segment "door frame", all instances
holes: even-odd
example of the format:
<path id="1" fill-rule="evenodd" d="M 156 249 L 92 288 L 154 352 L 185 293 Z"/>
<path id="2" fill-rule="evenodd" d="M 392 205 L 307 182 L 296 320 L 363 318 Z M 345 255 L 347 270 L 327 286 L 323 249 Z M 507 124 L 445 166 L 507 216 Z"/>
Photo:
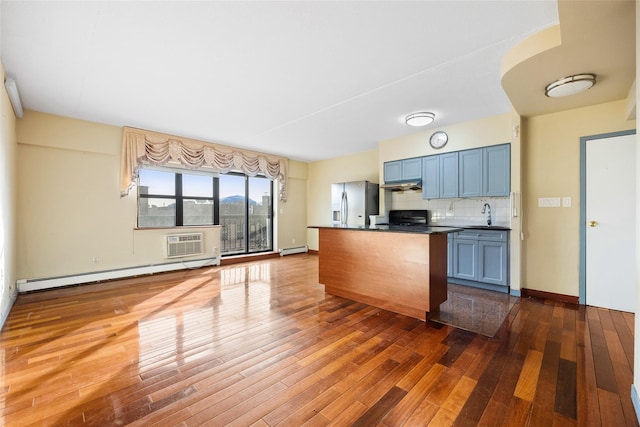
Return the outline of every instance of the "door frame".
<path id="1" fill-rule="evenodd" d="M 593 135 L 580 137 L 580 217 L 579 232 L 580 236 L 579 249 L 579 304 L 586 305 L 586 146 L 588 141 L 596 139 L 602 139 L 636 134 L 636 129 L 629 130 Z"/>

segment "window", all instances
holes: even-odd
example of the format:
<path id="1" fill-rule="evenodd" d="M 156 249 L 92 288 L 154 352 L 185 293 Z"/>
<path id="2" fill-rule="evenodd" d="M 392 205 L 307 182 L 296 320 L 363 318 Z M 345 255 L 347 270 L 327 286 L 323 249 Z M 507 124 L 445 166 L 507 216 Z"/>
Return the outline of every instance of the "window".
<path id="1" fill-rule="evenodd" d="M 214 225 L 214 208 L 215 202 L 214 191 L 216 178 L 211 175 L 194 175 L 149 169 L 141 169 L 139 175 L 138 198 L 138 228 L 170 227 L 188 225 Z"/>
<path id="2" fill-rule="evenodd" d="M 223 226 L 221 243 L 223 254 L 234 254 L 258 252 L 272 250 L 272 239 L 273 233 L 272 216 L 272 181 L 264 177 L 250 177 L 240 174 L 225 174 L 220 176 L 219 182 L 220 206 L 219 224 Z"/>
<path id="3" fill-rule="evenodd" d="M 273 247 L 273 215 L 272 211 L 273 185 L 271 180 L 262 176 L 251 177 L 238 173 L 233 173 L 216 175 L 183 173 L 151 169 L 141 169 L 139 174 L 138 197 L 138 228 L 149 228 L 208 225 L 217 224 L 222 225 L 221 236 L 221 254 L 226 255 L 270 251 Z"/>

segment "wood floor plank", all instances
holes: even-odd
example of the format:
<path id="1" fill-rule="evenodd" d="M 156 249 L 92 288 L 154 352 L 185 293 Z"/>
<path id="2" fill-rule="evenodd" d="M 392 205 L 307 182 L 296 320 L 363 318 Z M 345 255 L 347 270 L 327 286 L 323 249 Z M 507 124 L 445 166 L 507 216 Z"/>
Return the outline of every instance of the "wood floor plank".
<path id="1" fill-rule="evenodd" d="M 514 395 L 526 401 L 531 402 L 534 400 L 537 385 L 543 358 L 543 353 L 531 349 L 527 354 L 515 388 Z"/>
<path id="2" fill-rule="evenodd" d="M 239 264 L 152 275 L 19 295 L 0 335 L 1 368 L 0 403 L 4 425 L 83 425 L 178 426 L 231 425 L 276 426 L 376 425 L 531 426 L 639 426 L 629 397 L 633 374 L 634 314 L 531 298 L 517 299 L 493 338 L 430 321 L 426 322 L 323 293 L 325 289 L 318 282 L 318 257 L 310 253 Z"/>

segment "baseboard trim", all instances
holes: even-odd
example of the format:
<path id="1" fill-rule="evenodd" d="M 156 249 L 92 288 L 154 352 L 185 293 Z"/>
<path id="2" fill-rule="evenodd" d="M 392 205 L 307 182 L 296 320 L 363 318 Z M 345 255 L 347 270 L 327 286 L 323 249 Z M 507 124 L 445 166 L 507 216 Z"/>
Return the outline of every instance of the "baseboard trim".
<path id="1" fill-rule="evenodd" d="M 308 250 L 308 254 L 317 255 L 319 255 L 319 251 L 318 250 L 314 250 L 310 249 Z"/>
<path id="2" fill-rule="evenodd" d="M 560 294 L 549 292 L 523 288 L 521 291 L 521 296 L 527 298 L 525 297 L 530 297 L 546 299 L 577 305 L 579 304 L 579 297 L 575 296 Z"/>
<path id="3" fill-rule="evenodd" d="M 17 288 L 19 293 L 43 290 L 74 285 L 78 285 L 97 282 L 144 275 L 173 271 L 187 269 L 200 268 L 208 266 L 220 265 L 220 257 L 207 258 L 160 264 L 156 264 L 143 266 L 127 267 L 118 269 L 105 270 L 62 276 L 44 278 L 22 279 L 17 280 Z"/>
<path id="4" fill-rule="evenodd" d="M 247 262 L 257 261 L 279 257 L 280 256 L 278 252 L 269 252 L 265 253 L 246 255 L 233 256 L 225 257 L 221 258 L 220 264 L 221 266 L 237 264 Z"/>
<path id="5" fill-rule="evenodd" d="M 0 315 L 0 331 L 2 330 L 14 304 L 17 299 L 17 292 L 12 292 L 9 298 L 8 304 L 6 305 L 4 309 Z"/>

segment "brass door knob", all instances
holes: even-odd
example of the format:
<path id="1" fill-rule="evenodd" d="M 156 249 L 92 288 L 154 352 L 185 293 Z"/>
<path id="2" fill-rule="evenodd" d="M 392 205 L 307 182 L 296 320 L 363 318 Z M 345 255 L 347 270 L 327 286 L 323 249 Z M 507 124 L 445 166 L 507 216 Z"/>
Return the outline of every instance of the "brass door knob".
<path id="1" fill-rule="evenodd" d="M 595 221 L 589 221 L 589 226 L 591 227 L 595 227 L 599 224 Z"/>

